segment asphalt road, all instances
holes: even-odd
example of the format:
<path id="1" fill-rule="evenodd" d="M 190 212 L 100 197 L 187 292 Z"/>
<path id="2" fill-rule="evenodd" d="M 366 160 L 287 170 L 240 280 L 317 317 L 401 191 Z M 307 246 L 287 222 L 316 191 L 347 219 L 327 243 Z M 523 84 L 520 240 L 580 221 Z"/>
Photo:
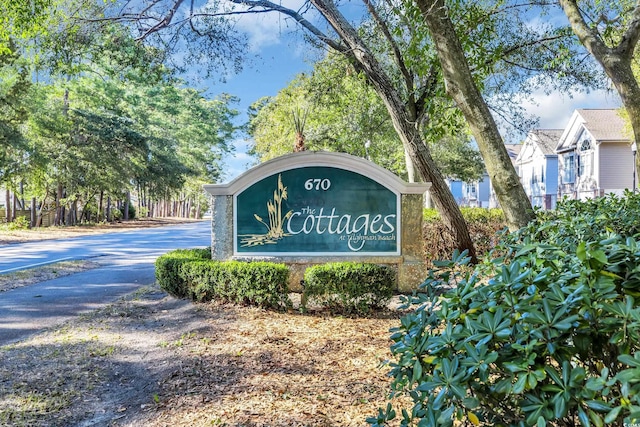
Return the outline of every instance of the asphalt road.
<path id="1" fill-rule="evenodd" d="M 203 247 L 210 245 L 210 221 L 129 231 L 78 237 L 70 239 L 43 241 L 9 245 L 0 247 L 0 274 L 66 260 L 92 258 L 100 261 L 102 267 L 76 274 L 0 293 L 0 346 L 21 340 L 43 329 L 71 319 L 79 314 L 97 309 L 142 286 L 155 282 L 153 263 L 157 257 L 173 249 Z"/>

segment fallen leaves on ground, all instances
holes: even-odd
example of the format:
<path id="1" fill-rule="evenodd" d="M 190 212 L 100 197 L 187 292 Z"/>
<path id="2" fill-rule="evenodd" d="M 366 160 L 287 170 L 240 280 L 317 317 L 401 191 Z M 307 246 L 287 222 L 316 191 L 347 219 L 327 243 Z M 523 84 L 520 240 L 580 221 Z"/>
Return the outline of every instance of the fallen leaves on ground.
<path id="1" fill-rule="evenodd" d="M 386 404 L 390 380 L 380 362 L 390 357 L 389 328 L 398 325 L 398 313 L 390 311 L 373 318 L 355 319 L 318 314 L 282 313 L 224 304 L 194 304 L 168 296 L 154 286 L 77 321 L 0 349 L 0 425 L 43 425 L 178 426 L 311 426 L 364 426 L 366 418 Z"/>

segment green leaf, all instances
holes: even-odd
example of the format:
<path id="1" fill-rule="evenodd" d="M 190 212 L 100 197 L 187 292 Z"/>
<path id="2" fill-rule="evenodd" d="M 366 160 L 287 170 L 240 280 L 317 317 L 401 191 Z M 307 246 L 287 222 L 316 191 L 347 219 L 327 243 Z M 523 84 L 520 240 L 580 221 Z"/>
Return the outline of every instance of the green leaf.
<path id="1" fill-rule="evenodd" d="M 580 242 L 576 250 L 576 255 L 579 260 L 584 262 L 587 258 L 586 242 Z"/>
<path id="2" fill-rule="evenodd" d="M 622 405 L 618 407 L 614 408 L 605 416 L 604 421 L 605 424 L 610 424 L 614 422 L 618 417 L 622 409 Z"/>
<path id="3" fill-rule="evenodd" d="M 567 402 L 563 397 L 563 393 L 559 393 L 561 394 L 556 395 L 556 398 L 554 398 L 554 414 L 555 418 L 559 419 L 565 416 L 567 411 Z"/>
<path id="4" fill-rule="evenodd" d="M 621 362 L 633 367 L 640 368 L 640 353 L 636 353 L 636 357 L 632 357 L 631 355 L 625 354 L 618 356 L 618 360 Z"/>
<path id="5" fill-rule="evenodd" d="M 605 402 L 597 400 L 590 400 L 585 402 L 586 406 L 590 408 L 600 412 L 606 412 L 611 410 L 611 408 L 609 404 Z"/>
<path id="6" fill-rule="evenodd" d="M 578 407 L 578 418 L 580 422 L 581 425 L 585 427 L 590 427 L 591 423 L 590 422 L 589 417 L 585 411 L 580 407 Z"/>
<path id="7" fill-rule="evenodd" d="M 413 367 L 412 378 L 411 383 L 415 383 L 416 382 L 421 378 L 422 378 L 422 365 L 419 360 L 416 360 Z"/>

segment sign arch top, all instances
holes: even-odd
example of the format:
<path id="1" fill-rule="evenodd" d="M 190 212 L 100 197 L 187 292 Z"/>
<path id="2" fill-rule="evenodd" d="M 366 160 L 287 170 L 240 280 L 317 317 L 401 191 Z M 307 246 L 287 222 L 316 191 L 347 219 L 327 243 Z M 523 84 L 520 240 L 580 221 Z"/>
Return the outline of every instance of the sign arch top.
<path id="1" fill-rule="evenodd" d="M 422 194 L 429 189 L 431 183 L 407 183 L 391 172 L 365 159 L 344 153 L 320 151 L 304 151 L 275 158 L 260 164 L 245 172 L 227 184 L 212 184 L 204 185 L 204 189 L 211 195 L 216 196 L 234 195 L 242 191 L 254 183 L 264 178 L 286 170 L 314 166 L 338 168 L 358 173 L 374 180 L 397 194 Z"/>
<path id="2" fill-rule="evenodd" d="M 289 284 L 291 289 L 300 289 L 305 269 L 314 264 L 347 260 L 390 265 L 396 268 L 398 288 L 404 291 L 415 289 L 424 279 L 426 272 L 424 261 L 424 244 L 421 233 L 424 201 L 423 194 L 430 188 L 430 183 L 407 183 L 389 171 L 363 158 L 342 153 L 305 151 L 278 157 L 254 167 L 228 183 L 204 185 L 204 189 L 211 195 L 212 259 L 267 260 L 285 263 L 290 269 Z"/>

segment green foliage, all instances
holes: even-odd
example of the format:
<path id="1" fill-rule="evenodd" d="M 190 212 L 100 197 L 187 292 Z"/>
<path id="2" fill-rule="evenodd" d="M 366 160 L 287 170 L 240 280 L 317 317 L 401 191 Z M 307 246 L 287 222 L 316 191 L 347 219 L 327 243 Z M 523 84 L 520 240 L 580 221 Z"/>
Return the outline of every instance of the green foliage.
<path id="1" fill-rule="evenodd" d="M 24 216 L 18 216 L 15 220 L 4 224 L 0 225 L 0 229 L 9 231 L 18 230 L 26 230 L 30 228 L 30 221 Z"/>
<path id="2" fill-rule="evenodd" d="M 305 121 L 305 145 L 308 149 L 343 152 L 366 158 L 404 178 L 407 174 L 403 147 L 390 119 L 388 111 L 374 89 L 346 58 L 335 54 L 331 54 L 315 64 L 313 72 L 300 74 L 274 97 L 262 99 L 252 105 L 249 131 L 255 141 L 254 151 L 262 161 L 291 152 L 295 138 L 295 129 L 291 122 L 291 111 L 302 105 L 309 114 Z M 437 124 L 431 124 L 425 131 L 434 158 L 446 176 L 476 179 L 482 174 L 483 164 L 477 150 L 471 145 L 459 116 L 450 111 L 439 114 Z M 449 126 L 445 131 L 439 127 L 446 121 Z M 365 148 L 366 141 L 370 142 L 369 147 Z"/>
<path id="3" fill-rule="evenodd" d="M 27 110 L 25 106 L 25 98 L 31 84 L 28 79 L 28 72 L 24 65 L 24 61 L 16 51 L 16 47 L 10 44 L 8 50 L 4 54 L 0 48 L 0 147 L 0 182 L 7 182 L 19 169 L 23 161 L 27 144 L 19 128 L 27 118 Z"/>
<path id="4" fill-rule="evenodd" d="M 316 303 L 328 308 L 335 313 L 366 315 L 370 310 L 385 307 L 395 292 L 395 271 L 389 267 L 366 263 L 338 262 L 314 266 L 307 269 L 304 276 L 304 295 L 308 302 Z"/>
<path id="5" fill-rule="evenodd" d="M 44 31 L 48 20 L 53 18 L 54 6 L 54 0 L 34 0 L 28 1 L 0 0 L 0 55 L 11 50 L 11 40 L 17 37 L 25 38 L 31 38 Z"/>
<path id="6" fill-rule="evenodd" d="M 497 250 L 504 255 L 472 269 L 464 268 L 470 259 L 456 252 L 452 261 L 438 263 L 438 269 L 432 270 L 419 293 L 407 300 L 420 306 L 401 320 L 401 325 L 393 330 L 392 395 L 406 394 L 414 405 L 401 411 L 402 425 L 498 425 L 519 426 L 548 425 L 563 426 L 638 423 L 640 418 L 640 238 L 638 227 L 640 196 L 627 193 L 623 199 L 613 196 L 583 202 L 566 200 L 560 203 L 556 212 L 541 213 L 536 221 L 517 232 L 504 237 Z M 399 414 L 390 405 L 367 422 L 380 427 Z"/>
<path id="7" fill-rule="evenodd" d="M 155 263 L 157 280 L 162 289 L 175 296 L 181 298 L 189 297 L 197 301 L 204 302 L 214 300 L 226 301 L 241 304 L 248 304 L 268 308 L 284 309 L 290 306 L 290 301 L 288 295 L 288 282 L 289 270 L 282 264 L 262 262 L 217 261 L 211 260 L 210 248 L 202 249 L 178 250 L 172 251 L 158 258 Z"/>
<path id="8" fill-rule="evenodd" d="M 495 248 L 502 230 L 506 227 L 504 215 L 501 209 L 492 209 L 464 207 L 460 209 L 467 223 L 471 237 L 479 257 L 486 255 Z M 424 209 L 423 237 L 425 242 L 425 258 L 428 265 L 433 266 L 433 260 L 448 259 L 455 249 L 455 240 L 435 209 Z"/>
<path id="9" fill-rule="evenodd" d="M 460 209 L 465 219 L 468 223 L 477 222 L 481 222 L 485 223 L 501 221 L 505 220 L 503 211 L 498 208 L 491 208 L 491 209 L 471 207 L 461 207 Z M 426 222 L 436 222 L 441 220 L 440 216 L 437 210 L 433 208 L 425 208 L 423 211 L 423 217 Z"/>
<path id="10" fill-rule="evenodd" d="M 223 262 L 208 260 L 206 261 L 193 261 L 185 263 L 180 267 L 180 276 L 184 281 L 186 289 L 194 300 L 204 302 L 214 300 L 226 301 L 239 304 L 254 305 L 265 308 L 282 309 L 288 308 L 291 304 L 288 295 L 288 282 L 289 270 L 285 265 L 265 262 L 251 262 L 229 261 Z"/>
<path id="11" fill-rule="evenodd" d="M 181 249 L 172 251 L 157 258 L 155 262 L 155 276 L 157 281 L 161 288 L 170 294 L 180 298 L 184 298 L 191 295 L 187 286 L 181 274 L 181 265 L 188 262 L 211 259 L 211 252 L 209 247 L 205 249 Z"/>

